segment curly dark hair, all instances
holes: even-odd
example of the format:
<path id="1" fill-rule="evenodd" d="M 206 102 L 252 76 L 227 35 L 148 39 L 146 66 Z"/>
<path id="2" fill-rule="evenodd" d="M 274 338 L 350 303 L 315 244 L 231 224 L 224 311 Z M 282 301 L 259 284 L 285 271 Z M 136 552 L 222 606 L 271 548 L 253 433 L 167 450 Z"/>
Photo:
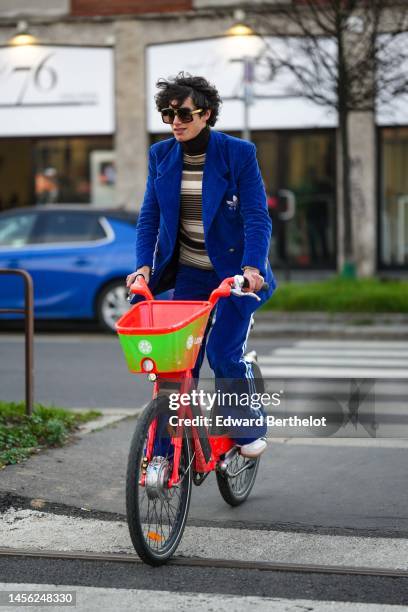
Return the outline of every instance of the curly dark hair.
<path id="1" fill-rule="evenodd" d="M 156 107 L 160 111 L 164 108 L 169 107 L 171 101 L 175 99 L 180 106 L 187 97 L 191 97 L 194 104 L 197 108 L 202 108 L 205 110 L 211 110 L 211 115 L 207 121 L 207 125 L 214 126 L 217 120 L 221 103 L 221 99 L 216 88 L 203 77 L 190 75 L 189 73 L 179 72 L 176 77 L 162 78 L 157 81 L 156 86 L 159 90 L 155 97 Z"/>

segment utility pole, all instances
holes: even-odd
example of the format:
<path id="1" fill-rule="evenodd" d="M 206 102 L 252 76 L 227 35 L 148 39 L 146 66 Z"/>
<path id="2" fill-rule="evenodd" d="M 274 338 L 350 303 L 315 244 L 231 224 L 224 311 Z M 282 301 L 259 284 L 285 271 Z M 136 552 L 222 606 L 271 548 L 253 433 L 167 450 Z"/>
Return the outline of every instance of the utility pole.
<path id="1" fill-rule="evenodd" d="M 244 93 L 243 97 L 244 105 L 244 120 L 243 139 L 250 141 L 251 137 L 249 119 L 249 108 L 254 102 L 254 92 L 253 88 L 255 68 L 255 62 L 254 58 L 248 56 L 244 56 L 243 61 L 243 79 Z"/>
<path id="2" fill-rule="evenodd" d="M 256 58 L 248 56 L 244 56 L 241 58 L 231 59 L 230 62 L 239 62 L 243 64 L 243 74 L 242 78 L 243 90 L 243 95 L 238 99 L 241 99 L 243 103 L 244 116 L 242 138 L 249 141 L 251 140 L 251 133 L 249 121 L 249 107 L 254 104 L 254 90 L 253 85 L 255 78 L 255 70 Z"/>

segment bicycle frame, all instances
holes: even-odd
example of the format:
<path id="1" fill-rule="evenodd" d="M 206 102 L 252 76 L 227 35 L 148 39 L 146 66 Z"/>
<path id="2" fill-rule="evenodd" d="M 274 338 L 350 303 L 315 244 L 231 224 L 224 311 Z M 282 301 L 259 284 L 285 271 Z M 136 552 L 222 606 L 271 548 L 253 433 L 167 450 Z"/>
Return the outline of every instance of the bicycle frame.
<path id="1" fill-rule="evenodd" d="M 178 421 L 174 436 L 171 436 L 171 443 L 174 447 L 174 456 L 172 473 L 168 483 L 169 488 L 177 484 L 180 480 L 179 471 L 179 467 L 184 430 L 186 426 L 191 432 L 191 436 L 193 443 L 194 471 L 202 473 L 207 473 L 214 470 L 222 455 L 229 451 L 235 444 L 229 437 L 225 437 L 209 435 L 207 428 L 203 425 L 199 427 L 192 425 L 187 427 L 184 423 L 184 419 L 190 419 L 194 416 L 190 405 L 185 406 L 181 405 L 175 413 Z M 174 380 L 180 383 L 180 394 L 189 394 L 194 385 L 191 370 L 188 370 L 180 376 L 180 374 L 171 376 Z M 151 425 L 149 430 L 146 455 L 149 462 L 152 457 L 154 441 L 157 427 L 157 417 Z M 153 397 L 157 397 L 160 386 L 159 381 L 156 381 L 153 393 Z M 204 449 L 201 439 L 204 439 L 204 445 L 208 447 Z M 166 374 L 165 377 L 169 381 L 170 376 Z"/>
<path id="2" fill-rule="evenodd" d="M 199 428 L 191 424 L 193 445 L 194 471 L 202 473 L 207 473 L 214 470 L 222 455 L 229 451 L 234 446 L 234 442 L 228 437 L 215 436 L 209 435 L 207 428 L 203 425 Z M 181 405 L 177 410 L 178 423 L 176 427 L 175 435 L 171 437 L 171 443 L 174 447 L 174 454 L 172 474 L 168 481 L 168 488 L 177 485 L 180 481 L 179 469 L 184 430 L 184 418 L 193 418 L 191 405 Z M 153 392 L 153 399 L 158 396 L 160 388 L 160 378 L 170 379 L 180 384 L 179 394 L 189 394 L 193 387 L 194 383 L 191 369 L 176 373 L 163 373 L 156 376 Z M 220 297 L 228 297 L 231 293 L 231 288 L 234 282 L 234 277 L 230 277 L 221 282 L 220 286 L 210 294 L 209 301 L 213 308 Z M 150 426 L 147 439 L 146 452 L 144 460 L 151 461 L 153 454 L 154 443 L 157 427 L 157 416 Z M 143 277 L 138 277 L 131 288 L 132 293 L 143 295 L 148 300 L 154 299 Z M 144 486 L 146 477 L 143 473 L 139 484 Z M 203 439 L 204 445 L 200 439 L 200 432 Z"/>

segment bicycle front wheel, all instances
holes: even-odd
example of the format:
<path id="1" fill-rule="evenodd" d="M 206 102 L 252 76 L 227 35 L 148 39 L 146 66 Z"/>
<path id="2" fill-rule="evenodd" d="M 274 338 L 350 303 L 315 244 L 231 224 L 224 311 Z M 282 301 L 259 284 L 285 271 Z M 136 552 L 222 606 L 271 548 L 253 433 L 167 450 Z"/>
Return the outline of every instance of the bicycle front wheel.
<path id="1" fill-rule="evenodd" d="M 189 439 L 184 429 L 179 471 L 180 483 L 168 489 L 167 483 L 173 468 L 173 447 L 167 428 L 168 418 L 170 414 L 167 397 L 157 397 L 147 406 L 141 416 L 136 427 L 129 452 L 126 485 L 126 504 L 128 525 L 131 539 L 136 551 L 143 561 L 154 566 L 163 564 L 173 555 L 181 539 L 187 519 L 192 487 L 191 446 Z M 144 461 L 149 427 L 157 418 L 157 425 L 153 456 L 148 464 Z M 146 480 L 144 485 L 140 484 L 142 476 L 142 470 L 146 470 Z"/>

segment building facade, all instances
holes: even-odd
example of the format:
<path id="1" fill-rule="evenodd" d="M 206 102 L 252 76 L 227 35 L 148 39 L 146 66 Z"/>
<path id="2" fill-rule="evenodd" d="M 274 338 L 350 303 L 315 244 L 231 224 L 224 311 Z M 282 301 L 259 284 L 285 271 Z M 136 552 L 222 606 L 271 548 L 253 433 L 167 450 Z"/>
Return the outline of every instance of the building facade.
<path id="1" fill-rule="evenodd" d="M 261 56 L 258 37 L 232 37 L 227 34 L 237 20 L 241 2 L 226 0 L 124 0 L 117 3 L 106 0 L 2 0 L 0 12 L 0 209 L 46 202 L 87 202 L 91 204 L 139 209 L 145 187 L 148 145 L 167 135 L 166 127 L 159 121 L 153 98 L 155 81 L 183 70 L 208 76 L 219 87 L 224 103 L 217 128 L 240 137 L 245 123 L 256 146 L 275 225 L 271 257 L 276 266 L 283 265 L 289 259 L 293 267 L 333 269 L 342 264 L 342 204 L 340 149 L 336 116 L 328 109 L 320 108 L 302 99 L 283 97 L 278 78 L 268 79 L 261 61 L 257 67 L 259 74 L 246 107 L 243 89 L 243 58 Z M 381 116 L 369 110 L 351 114 L 349 130 L 352 155 L 353 216 L 355 231 L 355 249 L 361 275 L 373 275 L 377 269 L 406 270 L 408 259 L 408 105 L 394 117 L 384 112 Z M 30 44 L 18 44 L 17 36 L 31 36 Z M 277 38 L 268 42 L 279 45 Z"/>

